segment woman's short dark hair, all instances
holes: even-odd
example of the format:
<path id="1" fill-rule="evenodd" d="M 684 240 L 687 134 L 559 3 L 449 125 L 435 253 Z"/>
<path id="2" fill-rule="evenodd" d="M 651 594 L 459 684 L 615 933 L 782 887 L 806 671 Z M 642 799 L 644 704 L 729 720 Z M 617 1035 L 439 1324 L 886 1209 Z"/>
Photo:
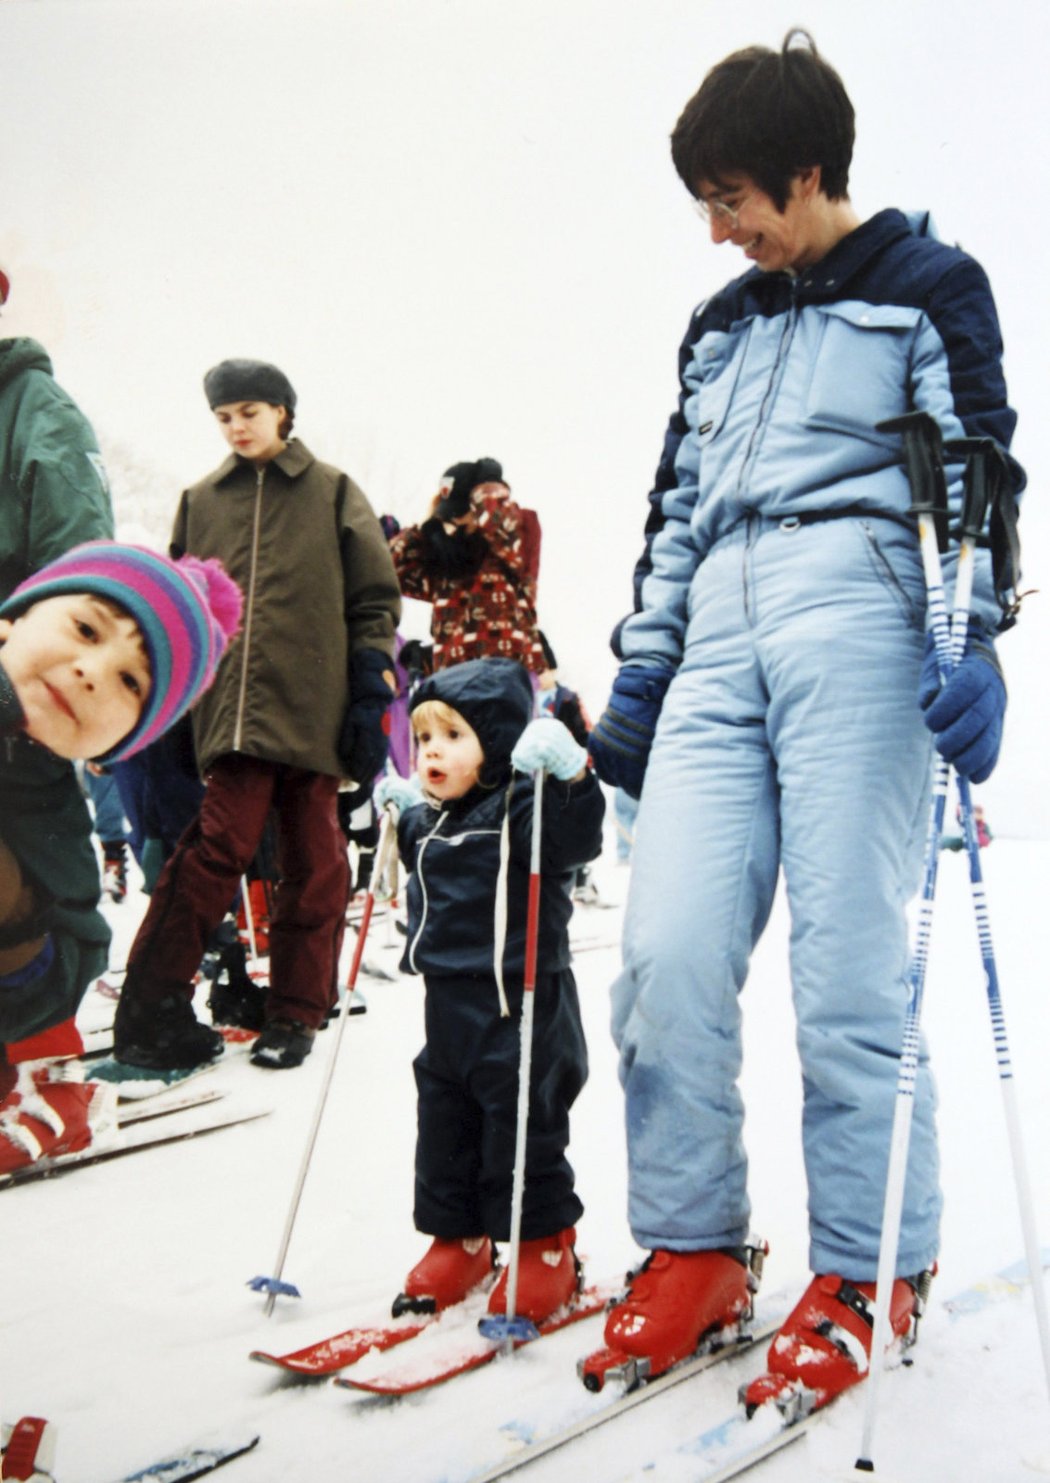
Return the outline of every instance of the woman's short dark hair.
<path id="1" fill-rule="evenodd" d="M 779 52 L 755 46 L 733 53 L 709 71 L 700 88 L 684 109 L 671 136 L 673 162 L 686 187 L 694 196 L 701 181 L 724 188 L 734 174 L 746 175 L 784 211 L 793 177 L 806 168 L 820 165 L 822 191 L 832 200 L 846 198 L 854 140 L 854 110 L 838 73 L 821 57 L 809 33 L 796 28 L 788 33 Z"/>

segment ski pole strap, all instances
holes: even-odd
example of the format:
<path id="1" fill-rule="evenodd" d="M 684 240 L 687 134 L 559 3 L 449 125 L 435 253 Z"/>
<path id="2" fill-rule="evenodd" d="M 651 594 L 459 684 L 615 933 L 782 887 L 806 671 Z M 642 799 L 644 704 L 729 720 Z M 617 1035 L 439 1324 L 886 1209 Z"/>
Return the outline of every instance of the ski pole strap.
<path id="1" fill-rule="evenodd" d="M 938 423 L 927 413 L 918 411 L 876 423 L 876 432 L 901 432 L 905 462 L 912 498 L 911 512 L 917 516 L 925 514 L 932 518 L 937 536 L 938 549 L 942 554 L 947 551 L 949 538 L 947 484 L 944 469 L 942 437 Z"/>

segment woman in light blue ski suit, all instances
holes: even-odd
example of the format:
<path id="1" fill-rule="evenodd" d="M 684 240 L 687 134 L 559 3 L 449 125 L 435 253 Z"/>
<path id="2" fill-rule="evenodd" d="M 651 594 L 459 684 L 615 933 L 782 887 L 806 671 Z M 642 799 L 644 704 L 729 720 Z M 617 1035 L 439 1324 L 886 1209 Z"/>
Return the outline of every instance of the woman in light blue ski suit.
<path id="1" fill-rule="evenodd" d="M 946 438 L 983 434 L 1008 445 L 1016 418 L 1006 405 L 998 324 L 986 276 L 974 260 L 935 239 L 929 221 L 886 209 L 862 224 L 845 194 L 853 116 L 845 153 L 786 157 L 781 181 L 765 173 L 768 150 L 745 137 L 756 111 L 748 108 L 737 156 L 719 159 L 702 127 L 689 138 L 688 107 L 674 137 L 677 166 L 718 241 L 738 245 L 755 266 L 696 310 L 680 351 L 681 396 L 667 432 L 635 579 L 635 607 L 613 642 L 624 664 L 591 745 L 600 777 L 641 794 L 621 974 L 613 989 L 613 1022 L 626 1098 L 632 1234 L 641 1245 L 664 1255 L 628 1299 L 629 1326 L 663 1343 L 661 1303 L 688 1312 L 677 1254 L 720 1251 L 739 1259 L 750 1221 L 742 1131 L 740 993 L 783 869 L 791 914 L 791 976 L 804 1090 L 803 1127 L 814 1271 L 866 1282 L 876 1276 L 886 1163 L 908 986 L 905 905 L 917 886 L 930 778 L 930 735 L 917 701 L 924 652 L 925 586 L 899 437 L 876 432 L 874 424 L 917 408 L 932 414 Z M 931 1079 L 924 1054 L 917 1089 L 898 1271 L 918 1274 L 936 1257 L 940 1207 Z M 814 50 L 748 50 L 735 74 L 796 64 L 830 70 Z M 975 610 L 987 635 L 1000 621 L 986 552 L 978 563 Z M 989 637 L 967 673 L 997 701 L 1002 688 Z M 607 1340 L 624 1340 L 615 1309 Z M 666 1287 L 647 1309 L 645 1290 Z M 957 519 L 961 481 L 950 486 Z"/>

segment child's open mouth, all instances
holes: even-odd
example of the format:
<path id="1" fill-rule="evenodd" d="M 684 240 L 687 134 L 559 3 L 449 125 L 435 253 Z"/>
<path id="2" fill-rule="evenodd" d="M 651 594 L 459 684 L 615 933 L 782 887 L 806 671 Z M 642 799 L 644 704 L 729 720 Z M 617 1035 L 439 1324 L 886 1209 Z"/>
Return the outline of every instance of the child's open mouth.
<path id="1" fill-rule="evenodd" d="M 427 773 L 428 781 L 432 784 L 439 784 L 446 779 L 446 774 L 435 768 L 430 768 Z"/>

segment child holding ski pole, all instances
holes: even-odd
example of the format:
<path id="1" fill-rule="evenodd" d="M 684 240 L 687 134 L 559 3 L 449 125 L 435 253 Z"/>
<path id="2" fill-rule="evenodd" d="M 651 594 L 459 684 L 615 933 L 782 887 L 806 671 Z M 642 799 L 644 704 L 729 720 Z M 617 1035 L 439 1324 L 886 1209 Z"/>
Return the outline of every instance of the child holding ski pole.
<path id="1" fill-rule="evenodd" d="M 242 594 L 217 562 L 175 561 L 144 548 L 99 540 L 74 548 L 21 582 L 0 607 L 0 950 L 0 1062 L 76 1052 L 81 1047 L 71 1019 L 87 986 L 105 967 L 109 931 L 96 908 L 99 887 L 89 814 L 66 762 L 76 759 L 118 761 L 146 746 L 179 718 L 211 682 L 216 666 L 239 621 Z M 97 1087 L 58 1085 L 39 1067 L 32 1075 L 31 1097 L 0 1067 L 0 1171 L 9 1172 L 41 1155 L 77 1150 L 91 1140 L 85 1115 Z M 70 1022 L 65 1043 L 44 1033 Z"/>
<path id="2" fill-rule="evenodd" d="M 468 662 L 436 673 L 422 682 L 411 703 L 423 794 L 401 777 L 382 780 L 376 803 L 400 808 L 399 847 L 407 869 L 408 936 L 401 970 L 424 974 L 426 1043 L 414 1063 L 419 1100 L 414 1213 L 417 1229 L 435 1238 L 394 1303 L 394 1314 L 444 1310 L 490 1279 L 497 1260 L 493 1242 L 509 1239 L 533 792 L 515 770 L 548 772 L 543 805 L 539 943 L 516 1312 L 538 1324 L 572 1299 L 579 1286 L 574 1225 L 582 1211 L 568 1159 L 569 1111 L 587 1076 L 586 1048 L 567 941 L 575 868 L 600 854 L 604 799 L 583 751 L 561 723 L 546 718 L 530 722 L 534 697 L 527 673 L 516 661 L 496 658 Z M 506 1312 L 506 1272 L 489 1295 L 489 1312 Z"/>

